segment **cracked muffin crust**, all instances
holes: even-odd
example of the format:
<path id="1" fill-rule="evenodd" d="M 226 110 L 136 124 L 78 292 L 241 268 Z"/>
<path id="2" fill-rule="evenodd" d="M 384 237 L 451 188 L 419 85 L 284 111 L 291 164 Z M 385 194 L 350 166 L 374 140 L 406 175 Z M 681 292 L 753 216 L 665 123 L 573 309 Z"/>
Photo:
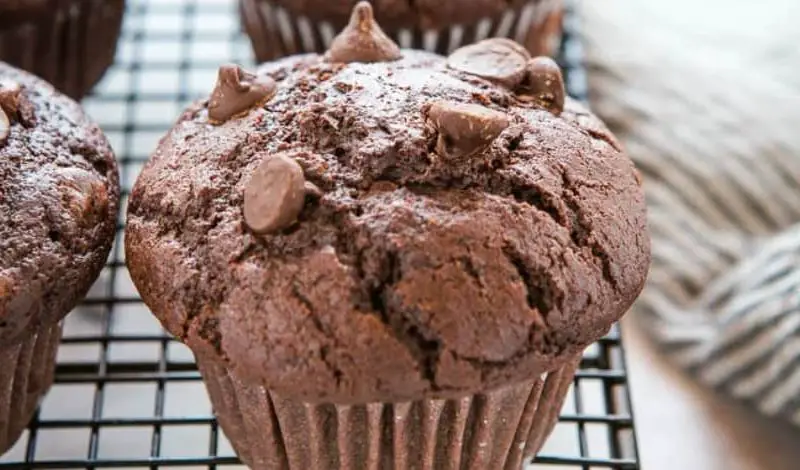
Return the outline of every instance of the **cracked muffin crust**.
<path id="1" fill-rule="evenodd" d="M 101 130 L 85 116 L 78 104 L 55 91 L 51 86 L 40 79 L 0 62 L 0 207 L 0 343 L 13 343 L 27 332 L 46 324 L 55 324 L 75 306 L 97 277 L 105 262 L 114 238 L 119 192 L 117 168 L 113 153 Z"/>
<path id="2" fill-rule="evenodd" d="M 144 299 L 169 331 L 205 357 L 213 357 L 244 379 L 259 381 L 278 394 L 312 402 L 356 403 L 397 401 L 471 394 L 537 377 L 558 367 L 601 336 L 627 310 L 642 288 L 650 258 L 643 195 L 634 167 L 603 123 L 570 98 L 559 108 L 559 82 L 528 83 L 513 61 L 496 56 L 498 68 L 476 75 L 459 55 L 458 67 L 442 56 L 403 49 L 398 59 L 368 28 L 340 47 L 388 51 L 384 61 L 332 62 L 317 54 L 292 57 L 262 66 L 257 76 L 273 79 L 266 102 L 254 99 L 250 113 L 209 120 L 208 101 L 191 106 L 162 141 L 136 182 L 129 205 L 126 247 L 130 272 Z M 214 95 L 244 97 L 258 80 L 243 72 L 241 90 L 222 79 Z M 482 45 L 481 54 L 528 54 L 500 39 Z M 263 220 L 248 219 L 248 196 L 255 207 L 276 204 Z M 293 179 L 258 201 L 259 188 L 282 177 Z M 293 165 L 296 161 L 306 182 L 297 182 Z M 540 60 L 521 61 L 541 73 Z M 299 194 L 305 203 L 293 204 Z"/>

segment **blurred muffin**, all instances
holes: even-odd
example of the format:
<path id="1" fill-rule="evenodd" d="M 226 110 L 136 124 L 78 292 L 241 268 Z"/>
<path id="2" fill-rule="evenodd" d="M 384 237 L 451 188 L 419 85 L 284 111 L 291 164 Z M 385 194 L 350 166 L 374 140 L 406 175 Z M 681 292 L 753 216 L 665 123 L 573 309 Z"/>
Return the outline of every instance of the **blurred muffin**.
<path id="1" fill-rule="evenodd" d="M 534 55 L 554 55 L 561 38 L 563 0 L 419 0 L 412 2 L 404 0 L 371 0 L 378 22 L 401 47 L 419 49 L 445 54 L 459 47 L 493 37 L 511 38 L 523 45 Z M 258 61 L 266 61 L 303 52 L 324 52 L 329 46 L 333 36 L 345 26 L 356 0 L 239 0 L 241 21 L 251 40 Z"/>
<path id="2" fill-rule="evenodd" d="M 86 95 L 113 62 L 125 7 L 125 0 L 0 0 L 0 60 L 33 73 L 51 83 L 61 92 L 75 99 L 79 99 Z"/>
<path id="3" fill-rule="evenodd" d="M 643 195 L 632 164 L 603 125 L 583 107 L 565 97 L 561 72 L 551 59 L 531 58 L 523 47 L 506 39 L 493 39 L 460 49 L 447 58 L 427 52 L 400 49 L 374 23 L 368 3 L 357 6 L 352 23 L 323 55 L 295 56 L 265 65 L 256 76 L 233 66 L 223 66 L 210 100 L 191 106 L 161 143 L 136 182 L 129 204 L 126 251 L 131 276 L 146 303 L 169 331 L 192 348 L 222 427 L 242 460 L 254 469 L 519 469 L 524 458 L 535 455 L 552 429 L 585 347 L 602 336 L 629 307 L 642 288 L 650 258 Z"/>
<path id="4" fill-rule="evenodd" d="M 0 454 L 13 445 L 29 421 L 40 399 L 52 383 L 56 353 L 61 331 L 60 322 L 87 292 L 104 265 L 114 238 L 119 198 L 117 167 L 108 143 L 98 127 L 87 119 L 78 105 L 38 78 L 0 62 L 0 219 L 0 365 Z"/>

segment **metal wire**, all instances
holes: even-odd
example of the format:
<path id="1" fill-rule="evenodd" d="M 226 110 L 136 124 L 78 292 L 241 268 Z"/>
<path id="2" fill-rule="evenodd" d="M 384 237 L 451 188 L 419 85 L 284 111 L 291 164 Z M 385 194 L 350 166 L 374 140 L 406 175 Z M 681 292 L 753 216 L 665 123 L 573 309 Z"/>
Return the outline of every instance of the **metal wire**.
<path id="1" fill-rule="evenodd" d="M 229 468 L 240 465 L 212 416 L 202 383 L 188 350 L 161 331 L 130 284 L 121 247 L 124 221 L 121 215 L 116 244 L 105 271 L 82 307 L 68 317 L 53 388 L 23 437 L 9 453 L 0 458 L 0 469 L 208 468 Z M 171 121 L 188 102 L 209 92 L 219 63 L 229 61 L 252 65 L 249 46 L 239 30 L 234 0 L 130 0 L 117 61 L 97 91 L 83 103 L 105 130 L 119 158 L 123 191 L 123 213 L 133 180 L 159 137 L 170 127 Z M 575 379 L 572 392 L 553 437 L 529 469 L 639 469 L 633 419 L 629 402 L 623 345 L 617 328 L 588 350 Z M 565 69 L 568 91 L 581 100 L 587 96 L 576 14 L 568 14 L 565 20 L 566 35 L 559 59 Z"/>

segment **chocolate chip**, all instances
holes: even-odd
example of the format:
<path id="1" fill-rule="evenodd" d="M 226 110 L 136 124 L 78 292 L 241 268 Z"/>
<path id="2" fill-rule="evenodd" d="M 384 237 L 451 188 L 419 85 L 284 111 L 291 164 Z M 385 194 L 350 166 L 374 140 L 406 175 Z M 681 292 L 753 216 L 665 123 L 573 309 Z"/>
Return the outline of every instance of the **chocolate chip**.
<path id="1" fill-rule="evenodd" d="M 521 86 L 518 97 L 524 101 L 534 101 L 557 116 L 561 114 L 564 108 L 566 95 L 564 82 L 561 70 L 555 61 L 547 57 L 537 57 L 529 61 L 527 68 L 527 75 L 525 81 Z"/>
<path id="2" fill-rule="evenodd" d="M 317 186 L 311 182 L 306 181 L 304 185 L 305 193 L 309 196 L 316 199 L 321 198 L 325 193 Z"/>
<path id="3" fill-rule="evenodd" d="M 399 60 L 402 56 L 399 46 L 390 38 L 389 38 L 375 21 L 372 7 L 368 1 L 361 1 L 353 9 L 349 23 L 345 28 L 333 41 L 325 56 L 325 61 L 337 63 L 349 63 L 358 62 L 369 63 Z"/>
<path id="4" fill-rule="evenodd" d="M 294 160 L 282 154 L 277 154 L 265 158 L 252 175 L 244 192 L 244 221 L 253 232 L 260 234 L 273 233 L 293 225 L 303 208 L 306 193 L 304 173 L 299 164 Z"/>
<path id="5" fill-rule="evenodd" d="M 460 158 L 474 154 L 488 147 L 510 124 L 510 118 L 505 114 L 480 105 L 443 102 L 434 102 L 427 110 L 427 121 L 438 133 L 435 152 L 442 157 L 451 158 Z"/>
<path id="6" fill-rule="evenodd" d="M 526 66 L 530 58 L 528 51 L 521 45 L 509 39 L 501 38 L 493 38 L 457 49 L 448 57 L 447 64 L 449 68 L 487 79 L 512 89 L 516 88 L 524 79 L 526 75 Z"/>
<path id="7" fill-rule="evenodd" d="M 246 71 L 236 65 L 229 64 L 219 67 L 218 80 L 209 100 L 208 107 L 209 120 L 215 124 L 220 124 L 230 119 L 246 113 L 251 109 L 262 105 L 274 96 L 277 90 L 277 85 L 274 79 L 266 75 L 257 75 Z"/>
<path id="8" fill-rule="evenodd" d="M 58 186 L 64 208 L 71 214 L 73 220 L 85 227 L 92 227 L 96 225 L 107 217 L 109 198 L 105 184 L 100 178 L 85 170 L 77 168 L 66 168 L 61 170 L 61 177 Z"/>
<path id="9" fill-rule="evenodd" d="M 37 109 L 36 105 L 32 100 L 26 99 L 24 95 L 20 95 L 18 112 L 16 117 L 18 122 L 19 122 L 24 126 L 28 128 L 34 127 L 37 123 Z"/>
<path id="10" fill-rule="evenodd" d="M 1 107 L 0 109 L 0 144 L 4 144 L 8 137 L 10 133 L 10 122 L 8 117 Z"/>
<path id="11" fill-rule="evenodd" d="M 8 80 L 0 80 L 0 106 L 6 113 L 11 120 L 16 116 L 19 109 L 21 90 L 21 86 L 16 82 Z"/>

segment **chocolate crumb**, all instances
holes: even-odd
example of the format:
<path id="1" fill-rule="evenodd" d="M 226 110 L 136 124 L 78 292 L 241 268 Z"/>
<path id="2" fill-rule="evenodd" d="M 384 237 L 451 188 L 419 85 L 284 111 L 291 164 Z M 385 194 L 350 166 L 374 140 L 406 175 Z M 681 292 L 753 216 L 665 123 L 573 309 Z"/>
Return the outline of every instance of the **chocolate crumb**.
<path id="1" fill-rule="evenodd" d="M 337 82 L 334 86 L 334 88 L 338 91 L 342 93 L 346 93 L 350 92 L 353 88 L 353 85 L 347 83 L 341 82 Z"/>
<path id="2" fill-rule="evenodd" d="M 376 181 L 371 185 L 370 190 L 376 192 L 391 192 L 398 189 L 398 185 L 390 181 L 386 181 L 380 180 L 381 181 Z"/>
<path id="3" fill-rule="evenodd" d="M 475 100 L 486 106 L 490 105 L 492 102 L 492 100 L 484 94 L 475 93 L 472 95 Z"/>

